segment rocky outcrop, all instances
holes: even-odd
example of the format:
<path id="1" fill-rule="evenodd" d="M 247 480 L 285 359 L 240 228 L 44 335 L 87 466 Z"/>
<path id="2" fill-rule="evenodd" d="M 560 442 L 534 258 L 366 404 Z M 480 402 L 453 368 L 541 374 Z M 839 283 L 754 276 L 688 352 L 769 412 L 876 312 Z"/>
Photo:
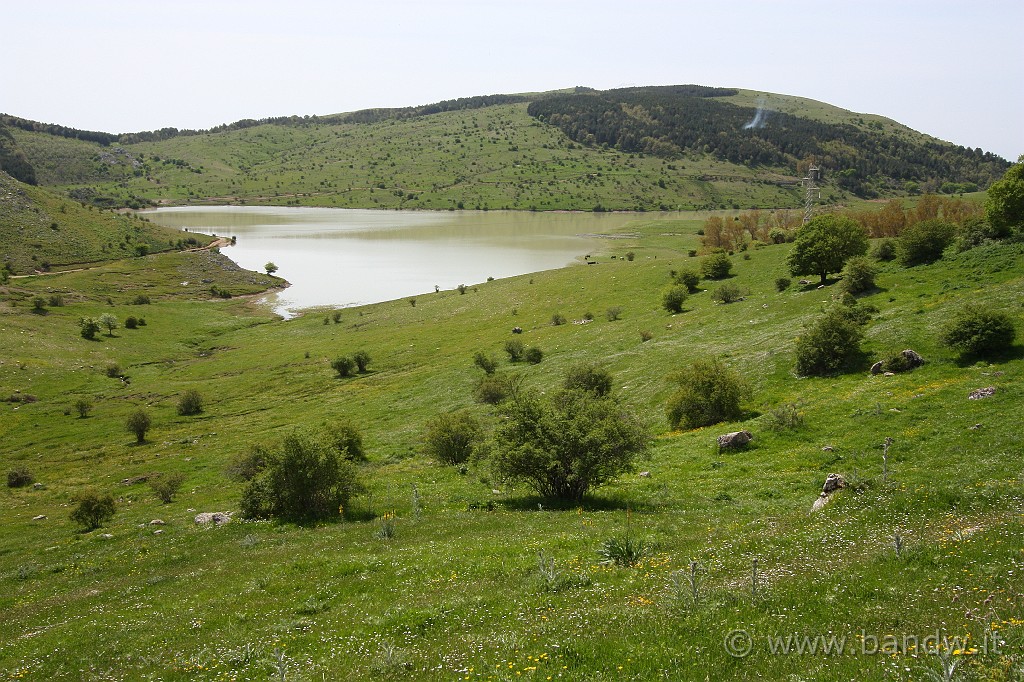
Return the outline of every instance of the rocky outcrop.
<path id="1" fill-rule="evenodd" d="M 732 449 L 745 447 L 753 438 L 753 435 L 748 431 L 743 430 L 718 436 L 717 441 L 719 449 Z"/>
<path id="2" fill-rule="evenodd" d="M 204 512 L 196 515 L 194 520 L 196 524 L 200 525 L 213 524 L 219 526 L 231 522 L 232 518 L 231 517 L 232 512 Z"/>
<path id="3" fill-rule="evenodd" d="M 826 478 L 821 492 L 812 506 L 811 512 L 817 511 L 826 505 L 831 498 L 832 494 L 839 490 L 847 487 L 846 481 L 839 475 L 831 472 Z"/>

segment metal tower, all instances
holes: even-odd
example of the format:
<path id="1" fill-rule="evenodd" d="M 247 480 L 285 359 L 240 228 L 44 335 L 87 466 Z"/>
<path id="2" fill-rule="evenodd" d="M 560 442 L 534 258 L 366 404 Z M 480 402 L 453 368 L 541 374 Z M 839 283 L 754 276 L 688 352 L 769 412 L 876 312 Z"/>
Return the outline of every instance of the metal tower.
<path id="1" fill-rule="evenodd" d="M 803 178 L 802 182 L 805 187 L 805 203 L 803 220 L 803 224 L 807 223 L 813 218 L 814 206 L 815 201 L 820 200 L 820 188 L 817 186 L 821 179 L 821 170 L 819 166 L 811 165 L 808 170 L 807 177 Z"/>

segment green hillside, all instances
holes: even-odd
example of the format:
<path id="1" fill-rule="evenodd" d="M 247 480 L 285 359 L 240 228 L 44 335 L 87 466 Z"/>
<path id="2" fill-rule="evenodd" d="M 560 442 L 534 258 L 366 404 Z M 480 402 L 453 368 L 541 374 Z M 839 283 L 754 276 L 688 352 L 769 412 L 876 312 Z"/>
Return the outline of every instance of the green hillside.
<path id="1" fill-rule="evenodd" d="M 0 291 L 0 406 L 3 467 L 29 471 L 39 485 L 0 489 L 0 674 L 6 679 L 86 679 L 747 680 L 751 679 L 916 680 L 954 665 L 946 679 L 1014 679 L 1024 661 L 1020 416 L 1024 368 L 1019 346 L 1024 289 L 1024 245 L 993 241 L 911 269 L 881 261 L 876 287 L 855 305 L 870 312 L 863 357 L 852 371 L 831 378 L 797 378 L 793 371 L 797 336 L 838 294 L 838 284 L 775 288 L 793 244 L 754 247 L 732 255 L 733 277 L 703 282 L 675 316 L 661 306 L 672 272 L 697 266 L 698 218 L 639 217 L 587 265 L 475 284 L 464 293 L 448 291 L 340 311 L 337 322 L 322 310 L 283 322 L 248 299 L 212 297 L 208 287 L 250 294 L 276 281 L 229 267 L 222 255 L 208 251 L 155 254 L 82 271 L 13 280 Z M 449 409 L 468 408 L 490 429 L 500 421 L 494 408 L 473 402 L 476 350 L 497 355 L 513 337 L 545 352 L 539 365 L 501 361 L 499 372 L 522 377 L 523 388 L 553 392 L 577 362 L 597 363 L 613 374 L 613 394 L 650 427 L 654 443 L 640 466 L 573 506 L 537 497 L 528 488 L 497 479 L 485 462 L 441 467 L 423 454 L 422 437 L 427 420 Z M 244 484 L 225 475 L 229 462 L 255 445 L 272 446 L 294 430 L 330 429 L 344 419 L 361 431 L 369 461 L 357 467 L 365 488 L 338 522 L 307 526 L 238 519 L 217 528 L 195 524 L 196 513 L 238 510 Z M 671 375 L 693 359 L 711 355 L 738 371 L 751 387 L 739 420 L 677 432 L 665 422 Z M 1019 325 L 1015 350 L 983 359 L 962 359 L 938 342 L 939 331 L 956 311 L 982 304 L 1008 312 Z M 100 529 L 81 533 L 68 515 L 86 488 L 115 496 L 116 514 Z M 285 154 L 288 139 L 329 130 L 268 127 L 170 140 L 180 151 L 234 135 L 273 138 Z M 773 655 L 771 637 L 843 637 L 842 653 Z M 626 532 L 648 552 L 632 568 L 602 564 L 597 549 Z M 916 349 L 927 362 L 909 373 L 871 376 L 870 363 L 905 348 Z M 78 320 L 103 315 L 145 317 L 146 325 L 80 338 Z M 329 361 L 362 349 L 373 357 L 367 373 L 338 379 Z M 171 503 L 161 503 L 143 480 L 178 473 L 185 481 Z M 809 512 L 828 473 L 850 482 L 821 512 Z M 715 437 L 742 428 L 756 437 L 746 451 L 718 452 Z M 140 407 L 152 417 L 153 427 L 142 445 L 124 429 L 127 416 Z M 203 396 L 201 414 L 179 415 L 178 399 L 191 388 Z M 713 299 L 723 282 L 742 288 L 744 299 L 727 305 Z M 30 300 L 55 294 L 68 303 L 33 313 Z M 743 644 L 743 632 L 753 639 L 749 657 L 730 656 L 725 643 Z M 908 644 L 939 632 L 939 656 Z M 986 386 L 995 394 L 971 401 L 967 394 Z M 428 126 L 440 119 L 427 115 L 406 124 Z M 556 313 L 572 321 L 590 323 L 552 325 Z M 132 304 L 142 292 L 152 304 Z"/>
<path id="2" fill-rule="evenodd" d="M 538 94 L 478 97 L 400 109 L 376 109 L 346 114 L 240 121 L 207 131 L 165 130 L 116 136 L 3 117 L 20 153 L 28 160 L 39 182 L 81 200 L 107 206 L 205 202 L 381 208 L 565 210 L 669 210 L 799 206 L 803 200 L 800 182 L 809 161 L 826 164 L 823 202 L 925 191 L 970 191 L 987 186 L 1008 167 L 999 157 L 937 141 L 881 117 L 854 113 L 811 100 L 728 89 L 672 86 L 598 92 L 586 88 Z M 764 128 L 744 129 L 762 104 L 771 111 Z"/>
<path id="3" fill-rule="evenodd" d="M 23 184 L 0 170 L 0 264 L 6 264 L 12 273 L 21 274 L 79 264 L 119 259 L 133 255 L 204 245 L 212 240 L 204 235 L 190 235 L 186 238 L 175 230 L 155 225 L 138 216 L 101 210 L 93 206 L 77 202 L 51 190 Z"/>

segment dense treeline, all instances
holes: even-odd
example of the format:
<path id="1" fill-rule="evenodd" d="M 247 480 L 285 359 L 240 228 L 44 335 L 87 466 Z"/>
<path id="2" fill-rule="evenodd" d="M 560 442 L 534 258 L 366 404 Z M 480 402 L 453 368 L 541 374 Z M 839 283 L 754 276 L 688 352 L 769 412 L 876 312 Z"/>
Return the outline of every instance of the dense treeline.
<path id="1" fill-rule="evenodd" d="M 56 136 L 94 142 L 105 146 L 118 140 L 118 135 L 102 132 L 81 130 L 55 124 L 49 124 L 37 122 L 6 114 L 0 114 L 0 124 L 18 128 L 30 132 L 40 132 Z"/>
<path id="2" fill-rule="evenodd" d="M 908 182 L 938 184 L 949 182 L 986 187 L 1008 169 L 1008 162 L 991 153 L 935 142 L 916 142 L 849 124 L 831 124 L 777 112 L 764 111 L 715 100 L 715 89 L 692 92 L 693 86 L 633 88 L 592 93 L 556 95 L 532 102 L 527 113 L 559 128 L 575 141 L 590 145 L 604 145 L 628 152 L 673 157 L 686 152 L 708 153 L 726 161 L 757 166 L 784 167 L 795 173 L 799 163 L 811 159 L 833 171 L 838 185 L 861 196 L 873 196 L 878 186 L 901 187 Z"/>
<path id="3" fill-rule="evenodd" d="M 19 181 L 33 185 L 37 184 L 35 170 L 25 155 L 23 151 L 18 148 L 13 137 L 4 125 L 0 122 L 0 171 L 4 171 Z"/>
<path id="4" fill-rule="evenodd" d="M 373 123 L 385 120 L 412 118 L 446 112 L 483 108 L 493 106 L 519 103 L 529 101 L 528 97 L 520 95 L 509 95 L 498 94 L 492 95 L 469 97 L 447 100 L 431 104 L 413 107 L 367 109 L 339 116 L 340 122 L 349 123 Z"/>

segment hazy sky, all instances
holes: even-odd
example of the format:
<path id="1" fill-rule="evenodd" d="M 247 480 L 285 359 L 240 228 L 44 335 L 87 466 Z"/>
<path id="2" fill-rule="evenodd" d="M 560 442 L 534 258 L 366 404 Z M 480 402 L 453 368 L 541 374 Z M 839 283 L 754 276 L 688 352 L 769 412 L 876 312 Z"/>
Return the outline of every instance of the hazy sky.
<path id="1" fill-rule="evenodd" d="M 771 0 L 630 0 L 376 0 L 289 0 L 38 0 L 4 3 L 0 24 L 5 65 L 0 71 L 0 111 L 45 122 L 117 133 L 166 127 L 204 128 L 242 118 L 335 113 L 367 108 L 414 105 L 464 96 L 546 90 L 581 85 L 598 88 L 692 83 L 799 95 L 860 112 L 884 115 L 926 133 L 967 147 L 981 147 L 1014 161 L 1024 150 L 1024 5 L 1020 0 Z"/>

